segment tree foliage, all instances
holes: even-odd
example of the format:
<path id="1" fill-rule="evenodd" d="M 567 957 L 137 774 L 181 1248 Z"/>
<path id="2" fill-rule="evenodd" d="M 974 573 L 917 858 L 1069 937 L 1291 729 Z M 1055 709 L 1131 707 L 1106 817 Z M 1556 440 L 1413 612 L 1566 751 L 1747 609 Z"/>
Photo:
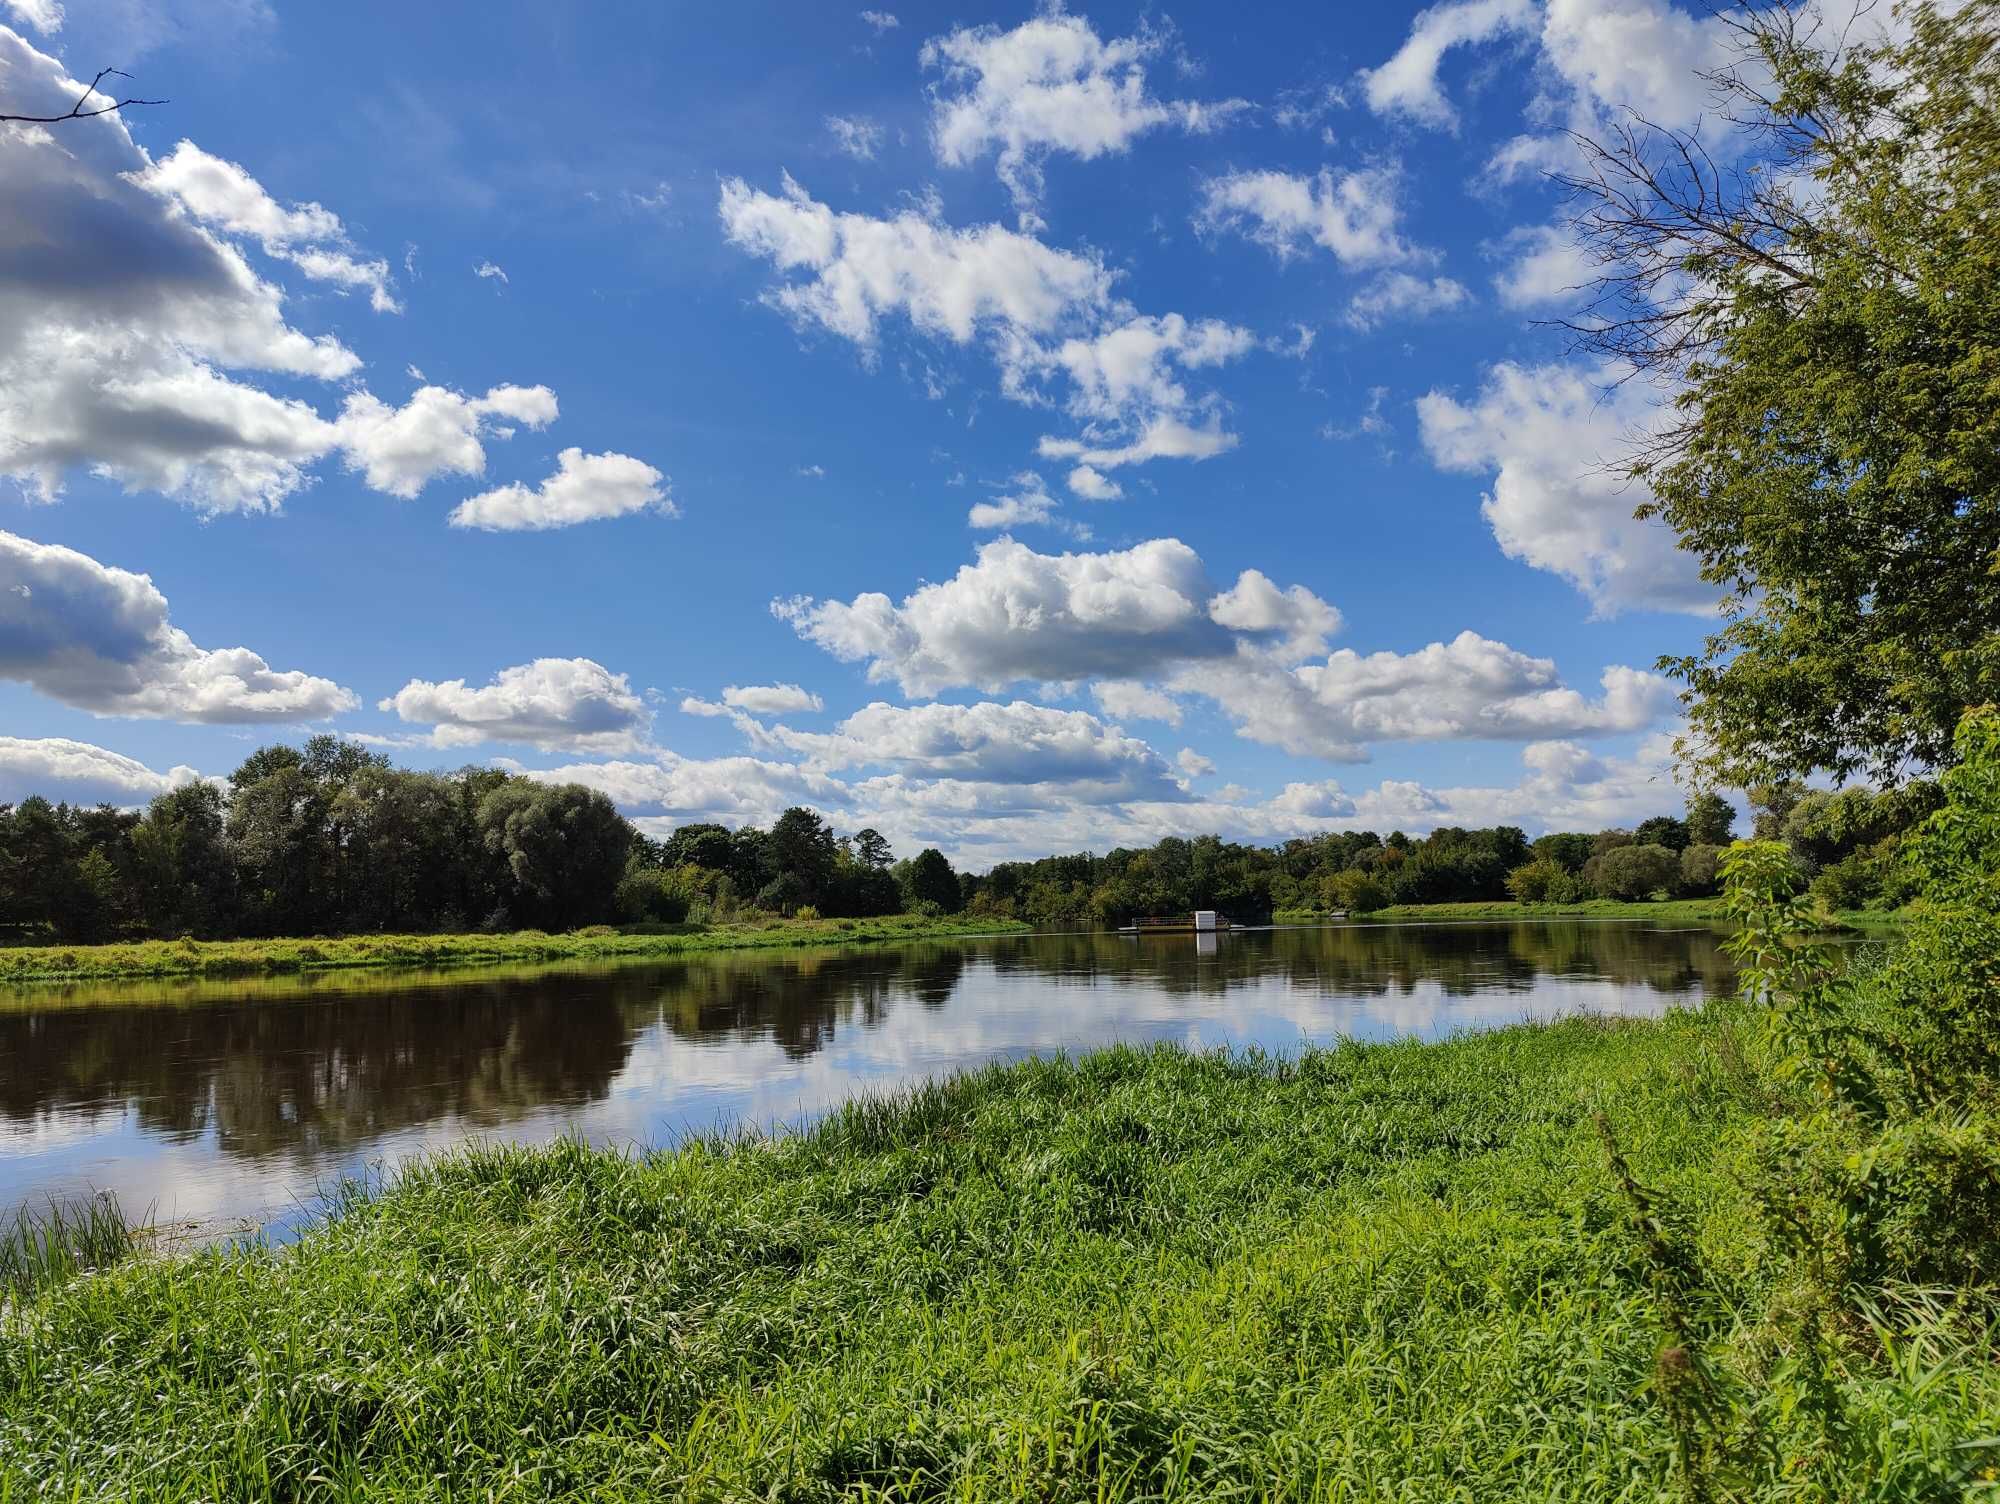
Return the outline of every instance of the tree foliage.
<path id="1" fill-rule="evenodd" d="M 1581 344 L 1625 372 L 1679 391 L 1675 419 L 1647 444 L 1633 468 L 1653 492 L 1640 514 L 1669 524 L 1721 595 L 1723 622 L 1698 653 L 1661 661 L 1686 686 L 1691 728 L 1682 749 L 1706 775 L 1741 785 L 1819 771 L 1891 782 L 1952 760 L 1951 733 L 1964 708 L 2000 695 L 2000 146 L 2000 0 L 1970 0 L 1948 16 L 1927 2 L 1906 10 L 1904 37 L 1855 45 L 1815 7 L 1744 7 L 1733 14 L 1741 55 L 1712 78 L 1727 144 L 1629 119 L 1585 149 L 1588 167 L 1572 177 L 1580 229 L 1602 270 L 1595 309 L 1572 325 Z"/>

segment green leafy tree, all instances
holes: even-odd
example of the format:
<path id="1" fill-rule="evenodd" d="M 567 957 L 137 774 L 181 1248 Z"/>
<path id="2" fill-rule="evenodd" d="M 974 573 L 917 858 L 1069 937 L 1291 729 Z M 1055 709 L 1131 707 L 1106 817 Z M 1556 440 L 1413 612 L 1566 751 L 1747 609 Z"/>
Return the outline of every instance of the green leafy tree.
<path id="1" fill-rule="evenodd" d="M 885 870 L 892 865 L 894 858 L 889 842 L 875 828 L 869 827 L 857 832 L 852 843 L 856 861 L 864 867 L 876 871 Z"/>
<path id="2" fill-rule="evenodd" d="M 1578 832 L 1564 832 L 1545 835 L 1534 842 L 1530 849 L 1535 859 L 1553 861 L 1571 874 L 1580 871 L 1584 864 L 1595 853 L 1593 834 Z"/>
<path id="3" fill-rule="evenodd" d="M 1333 896 L 1339 907 L 1349 913 L 1366 913 L 1385 907 L 1388 899 L 1382 884 L 1373 874 L 1361 869 L 1346 869 L 1332 876 Z"/>
<path id="4" fill-rule="evenodd" d="M 1603 897 L 1632 901 L 1643 901 L 1662 889 L 1671 889 L 1678 883 L 1681 871 L 1679 854 L 1664 846 L 1631 844 L 1612 848 L 1593 858 L 1584 869 L 1584 877 Z"/>
<path id="5" fill-rule="evenodd" d="M 486 846 L 504 860 L 512 886 L 511 904 L 516 918 L 547 928 L 563 928 L 599 919 L 613 910 L 616 889 L 625 869 L 631 829 L 604 794 L 574 784 L 547 786 L 515 779 L 488 795 L 478 810 L 479 831 Z"/>
<path id="6" fill-rule="evenodd" d="M 1688 845 L 1721 847 L 1730 843 L 1736 818 L 1735 810 L 1728 800 L 1712 790 L 1700 790 L 1690 796 L 1687 803 L 1685 823 Z"/>
<path id="7" fill-rule="evenodd" d="M 84 851 L 74 864 L 63 907 L 56 920 L 56 932 L 62 940 L 93 944 L 113 937 L 126 921 L 130 907 L 130 894 L 116 866 L 101 847 L 92 847 Z"/>
<path id="8" fill-rule="evenodd" d="M 236 865 L 227 837 L 225 800 L 220 790 L 210 783 L 194 783 L 156 797 L 132 832 L 135 877 L 143 923 L 157 936 L 192 934 L 203 937 L 229 933 L 235 924 Z"/>
<path id="9" fill-rule="evenodd" d="M 1716 844 L 1690 844 L 1680 855 L 1678 891 L 1687 896 L 1709 896 L 1718 891 L 1721 879 L 1721 859 L 1724 848 Z"/>
<path id="10" fill-rule="evenodd" d="M 1652 492 L 1639 513 L 1669 524 L 1721 597 L 1723 623 L 1698 653 L 1661 661 L 1686 686 L 1690 731 L 1681 748 L 1703 773 L 1738 785 L 1819 770 L 1895 783 L 1916 768 L 1949 764 L 1952 732 L 1963 709 L 2000 696 L 2000 406 L 1993 372 L 2000 367 L 2000 0 L 1969 0 L 1949 15 L 1928 2 L 1909 7 L 1902 40 L 1848 43 L 1868 32 L 1815 24 L 1813 7 L 1740 7 L 1731 18 L 1744 55 L 1710 79 L 1748 154 L 1712 153 L 1698 136 L 1630 121 L 1590 148 L 1588 166 L 1569 181 L 1602 272 L 1598 307 L 1573 325 L 1586 349 L 1681 391 L 1676 417 L 1632 466 Z"/>
<path id="11" fill-rule="evenodd" d="M 678 827 L 664 843 L 663 860 L 666 865 L 675 866 L 689 864 L 725 872 L 730 871 L 736 848 L 729 831 L 719 824 L 698 823 Z"/>
<path id="12" fill-rule="evenodd" d="M 1668 816 L 1652 817 L 1641 823 L 1633 833 L 1634 844 L 1664 846 L 1677 853 L 1689 845 L 1690 837 L 1686 824 L 1678 818 Z"/>
<path id="13" fill-rule="evenodd" d="M 836 865 L 836 844 L 833 832 L 819 812 L 803 806 L 794 806 L 783 811 L 770 829 L 765 856 L 774 878 L 788 880 L 788 891 L 796 891 L 796 897 L 776 906 L 786 910 L 801 902 L 817 906 L 828 895 Z"/>
<path id="14" fill-rule="evenodd" d="M 1561 864 L 1547 858 L 1539 858 L 1516 868 L 1508 874 L 1506 882 L 1509 893 L 1517 902 L 1528 904 L 1548 902 L 1553 889 L 1571 876 Z"/>
<path id="15" fill-rule="evenodd" d="M 956 913 L 962 905 L 961 888 L 956 874 L 948 860 L 935 848 L 926 848 L 909 862 L 902 887 L 911 908 L 918 911 L 920 905 L 934 905 L 939 913 Z"/>

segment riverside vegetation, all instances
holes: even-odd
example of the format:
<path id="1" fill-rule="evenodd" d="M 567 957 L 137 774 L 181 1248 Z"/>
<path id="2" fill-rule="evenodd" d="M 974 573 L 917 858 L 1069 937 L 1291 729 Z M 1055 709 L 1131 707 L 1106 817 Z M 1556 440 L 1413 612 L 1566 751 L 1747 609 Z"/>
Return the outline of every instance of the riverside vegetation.
<path id="1" fill-rule="evenodd" d="M 1026 929 L 1009 921 L 920 914 L 899 914 L 858 919 L 763 916 L 715 926 L 618 929 L 603 925 L 554 935 L 539 931 L 460 934 L 370 935 L 317 940 L 143 941 L 75 947 L 51 946 L 0 949 L 0 983 L 136 978 L 271 976 L 368 968 L 442 967 L 659 958 L 707 952 L 905 941 Z"/>
<path id="2" fill-rule="evenodd" d="M 374 1191 L 351 1187 L 297 1245 L 94 1263 L 54 1233 L 10 1264 L 15 1293 L 0 1326 L 0 1477 L 12 1488 L 144 1498 L 282 1497 L 1151 1498 L 1727 1499 L 1940 1500 L 1979 1496 L 2000 1463 L 2000 1377 L 1991 1273 L 2000 1255 L 2000 716 L 1968 716 L 1946 798 L 1899 858 L 1919 900 L 1901 944 L 1857 966 L 1836 966 L 1811 944 L 1796 868 L 1780 844 L 1739 843 L 1726 859 L 1746 999 L 1643 1024 L 1580 1019 L 1428 1044 L 1348 1045 L 1285 1059 L 1128 1050 L 993 1069 L 838 1111 L 812 1132 L 773 1140 L 712 1138 L 641 1158 L 565 1144 L 481 1148 L 420 1165 Z"/>
<path id="3" fill-rule="evenodd" d="M 1631 829 L 1551 833 L 1531 842 L 1519 827 L 1439 828 L 1422 837 L 1339 831 L 1262 848 L 1206 836 L 959 872 L 933 847 L 901 862 L 873 828 L 841 837 L 811 808 L 789 808 L 768 828 L 689 824 L 656 841 L 637 832 L 601 793 L 476 767 L 445 774 L 409 771 L 332 736 L 257 751 L 221 786 L 199 782 L 158 797 L 144 813 L 27 800 L 0 808 L 0 935 L 38 954 L 0 954 L 0 976 L 144 974 L 647 952 L 646 944 L 551 939 L 546 932 L 605 925 L 726 927 L 770 916 L 877 920 L 900 912 L 936 919 L 960 915 L 985 926 L 1110 927 L 1137 915 L 1215 908 L 1241 921 L 1320 919 L 1329 914 L 1473 902 L 1568 914 L 1603 904 L 1714 900 L 1735 811 L 1713 790 L 1694 794 L 1684 817 L 1658 816 Z M 1893 857 L 1906 831 L 1936 805 L 1936 785 L 1924 780 L 1883 792 L 1810 790 L 1793 780 L 1751 790 L 1756 833 L 1785 840 L 1825 909 L 1895 908 L 1907 898 Z M 138 941 L 265 941 L 262 945 L 160 947 Z"/>
<path id="4" fill-rule="evenodd" d="M 704 1141 L 641 1158 L 568 1145 L 461 1152 L 344 1196 L 295 1246 L 133 1257 L 102 1213 L 25 1226 L 0 1261 L 0 1496 L 432 1498 L 1631 1500 L 1963 1501 L 2000 1495 L 2000 715 L 2000 639 L 2000 119 L 2000 2 L 1910 6 L 1892 39 L 1828 52 L 1809 8 L 1732 11 L 1747 66 L 1714 75 L 1719 117 L 1746 132 L 1751 160 L 1627 120 L 1573 182 L 1605 276 L 1600 316 L 1574 326 L 1583 349 L 1683 392 L 1673 421 L 1632 469 L 1726 604 L 1702 653 L 1667 665 L 1689 689 L 1693 760 L 1711 776 L 1794 800 L 1750 841 L 1715 850 L 1743 966 L 1744 997 L 1646 1024 L 1579 1019 L 1426 1045 L 1346 1045 L 1282 1060 L 1126 1049 L 992 1070 L 840 1110 L 808 1134 Z M 957 885 L 965 906 L 1151 903 L 1221 842 L 1024 869 L 1024 884 Z M 1895 946 L 1840 966 L 1814 944 L 1804 882 L 1840 870 L 1907 914 Z M 517 790 L 475 820 L 482 850 L 536 874 L 537 835 L 587 802 Z M 1811 873 L 1792 822 L 1809 773 L 1873 775 L 1885 792 L 1825 794 L 1852 846 Z M 1503 828 L 1375 864 L 1436 874 L 1462 861 L 1504 885 Z M 1669 846 L 1634 840 L 1586 857 L 1636 885 Z M 1392 902 L 1503 895 L 1386 892 Z"/>

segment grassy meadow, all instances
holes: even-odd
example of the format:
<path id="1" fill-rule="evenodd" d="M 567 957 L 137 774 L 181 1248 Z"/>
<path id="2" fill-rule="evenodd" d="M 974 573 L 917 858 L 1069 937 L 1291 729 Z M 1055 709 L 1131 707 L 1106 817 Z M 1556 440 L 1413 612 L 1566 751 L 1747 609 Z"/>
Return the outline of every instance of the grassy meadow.
<path id="1" fill-rule="evenodd" d="M 1580 1019 L 1425 1044 L 1350 1045 L 1284 1060 L 1127 1049 L 984 1070 L 887 1102 L 858 1102 L 796 1138 L 703 1141 L 644 1158 L 558 1146 L 475 1149 L 421 1165 L 375 1194 L 351 1193 L 295 1246 L 130 1259 L 94 1273 L 29 1283 L 0 1323 L 0 1498 L 647 1499 L 1639 1501 L 1675 1497 L 1676 1430 L 1655 1395 L 1668 1315 L 1592 1109 L 1602 1107 L 1625 1167 L 1658 1203 L 1682 1208 L 1707 1281 L 1695 1316 L 1723 1382 L 1759 1411 L 1768 1439 L 1749 1494 L 1759 1498 L 1906 1500 L 1965 1498 L 1998 1453 L 1962 1445 L 2000 1431 L 2000 1384 L 1981 1307 L 1881 1332 L 1857 1325 L 1833 1368 L 1802 1377 L 1752 1317 L 1773 1275 L 1742 1166 L 1758 1128 L 1779 1111 L 1746 1009 L 1730 1002 L 1648 1023 Z M 1832 1456 L 1798 1400 L 1807 1382 L 1837 1398 L 1849 1441 Z"/>
<path id="2" fill-rule="evenodd" d="M 278 975 L 385 967 L 440 967 L 666 957 L 705 951 L 832 945 L 1027 931 L 1027 925 L 1008 920 L 899 915 L 856 919 L 764 919 L 645 932 L 601 926 L 556 934 L 539 931 L 227 940 L 154 940 L 96 945 L 53 945 L 0 948 L 0 985 L 15 982 Z"/>

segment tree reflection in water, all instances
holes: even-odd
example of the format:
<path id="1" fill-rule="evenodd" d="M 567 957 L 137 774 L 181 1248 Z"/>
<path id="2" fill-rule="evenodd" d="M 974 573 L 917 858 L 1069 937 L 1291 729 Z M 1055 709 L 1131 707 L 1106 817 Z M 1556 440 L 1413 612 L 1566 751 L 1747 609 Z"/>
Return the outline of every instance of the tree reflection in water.
<path id="1" fill-rule="evenodd" d="M 1607 983 L 1689 1001 L 1733 986 L 1718 933 L 1606 924 L 1523 923 L 1451 926 L 1359 926 L 1227 936 L 1210 948 L 1187 937 L 1134 939 L 1102 934 L 1018 937 L 843 951 L 718 953 L 667 964 L 477 974 L 476 978 L 362 976 L 24 992 L 0 1003 L 0 1133 L 108 1113 L 129 1113 L 142 1134 L 168 1142 L 210 1141 L 223 1156 L 336 1157 L 403 1129 L 450 1121 L 487 1133 L 538 1112 L 601 1102 L 614 1090 L 641 1036 L 657 1036 L 670 1050 L 692 1044 L 772 1045 L 792 1063 L 821 1054 L 848 1030 L 894 1037 L 899 1026 L 921 1034 L 930 1015 L 976 1016 L 997 997 L 1034 999 L 1047 1028 L 1090 1018 L 1099 990 L 1224 1003 L 1236 989 L 1276 990 L 1309 1009 L 1360 999 L 1409 995 L 1526 995 L 1556 979 Z M 1037 1043 L 1008 1038 L 1014 1052 Z"/>

